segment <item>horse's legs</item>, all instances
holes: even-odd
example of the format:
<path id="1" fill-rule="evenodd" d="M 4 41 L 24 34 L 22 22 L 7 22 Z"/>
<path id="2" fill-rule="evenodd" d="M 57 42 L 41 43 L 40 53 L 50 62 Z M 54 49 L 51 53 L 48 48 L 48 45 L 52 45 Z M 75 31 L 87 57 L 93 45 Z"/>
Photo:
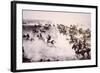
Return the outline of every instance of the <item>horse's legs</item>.
<path id="1" fill-rule="evenodd" d="M 88 51 L 87 54 L 87 59 L 90 59 L 90 55 Z"/>
<path id="2" fill-rule="evenodd" d="M 82 57 L 82 59 L 85 59 L 85 52 L 83 50 L 81 53 Z"/>

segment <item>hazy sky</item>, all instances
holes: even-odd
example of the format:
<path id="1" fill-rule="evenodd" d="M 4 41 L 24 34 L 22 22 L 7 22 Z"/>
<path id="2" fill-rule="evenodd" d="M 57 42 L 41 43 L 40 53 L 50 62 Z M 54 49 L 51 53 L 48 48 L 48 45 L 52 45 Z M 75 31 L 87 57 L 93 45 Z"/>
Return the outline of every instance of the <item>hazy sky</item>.
<path id="1" fill-rule="evenodd" d="M 59 23 L 67 25 L 72 24 L 77 24 L 75 25 L 79 24 L 77 25 L 81 24 L 85 26 L 86 27 L 90 28 L 91 24 L 91 14 L 89 13 L 81 13 L 67 12 L 57 12 L 43 11 L 35 11 L 27 10 L 23 10 L 23 19 L 27 19 L 40 20 L 46 20 L 54 22 L 52 23 L 56 23 L 61 24 Z"/>

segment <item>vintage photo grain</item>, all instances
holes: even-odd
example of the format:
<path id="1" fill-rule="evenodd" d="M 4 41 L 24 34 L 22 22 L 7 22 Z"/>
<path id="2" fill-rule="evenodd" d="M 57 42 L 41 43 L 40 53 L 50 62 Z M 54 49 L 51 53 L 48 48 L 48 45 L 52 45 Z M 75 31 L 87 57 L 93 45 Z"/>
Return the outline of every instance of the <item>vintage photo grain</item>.
<path id="1" fill-rule="evenodd" d="M 43 11 L 27 10 L 23 10 L 22 13 L 22 55 L 23 53 L 22 58 L 23 63 L 40 62 L 46 62 L 59 61 L 82 60 L 87 60 L 91 59 L 91 13 L 74 12 L 70 12 L 50 11 Z"/>

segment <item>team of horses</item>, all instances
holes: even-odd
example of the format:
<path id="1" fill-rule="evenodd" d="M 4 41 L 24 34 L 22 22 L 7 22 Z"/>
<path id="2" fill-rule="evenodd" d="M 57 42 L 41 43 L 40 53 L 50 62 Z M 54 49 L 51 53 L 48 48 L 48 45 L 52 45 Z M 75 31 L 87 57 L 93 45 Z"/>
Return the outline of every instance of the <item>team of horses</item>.
<path id="1" fill-rule="evenodd" d="M 91 58 L 90 53 L 91 50 L 86 42 L 86 40 L 82 41 L 80 40 L 78 41 L 76 40 L 73 45 L 72 48 L 72 50 L 73 48 L 76 54 L 77 58 L 82 59 L 90 59 Z M 78 57 L 81 56 L 81 58 Z"/>
<path id="2" fill-rule="evenodd" d="M 84 41 L 80 40 L 76 39 L 77 40 L 74 40 L 72 47 L 72 49 L 74 49 L 77 59 L 90 59 L 91 58 L 90 53 L 91 49 L 87 44 L 86 40 L 82 40 Z M 51 26 L 49 25 L 45 26 L 41 29 L 42 26 L 36 26 L 35 24 L 34 28 L 32 28 L 33 33 L 35 33 L 42 32 L 36 36 L 40 39 L 42 39 L 43 38 L 41 33 L 45 33 L 47 29 L 48 30 L 49 30 Z M 47 37 L 47 43 L 51 43 L 53 45 L 55 42 L 55 40 L 52 40 L 51 36 L 49 34 Z M 27 40 L 30 40 L 30 36 L 27 32 L 27 34 L 24 34 L 23 37 L 24 38 Z M 25 61 L 31 62 L 29 61 L 31 60 L 24 57 L 23 58 L 24 62 Z M 23 56 L 24 56 L 24 47 L 22 48 L 23 50 Z M 45 60 L 41 59 L 40 62 L 41 60 L 41 62 Z M 46 61 L 50 61 L 50 59 L 49 59 Z M 58 60 L 59 59 L 55 60 L 58 61 Z M 40 30 L 35 30 L 38 29 Z M 80 58 L 80 56 L 81 56 L 81 57 Z"/>

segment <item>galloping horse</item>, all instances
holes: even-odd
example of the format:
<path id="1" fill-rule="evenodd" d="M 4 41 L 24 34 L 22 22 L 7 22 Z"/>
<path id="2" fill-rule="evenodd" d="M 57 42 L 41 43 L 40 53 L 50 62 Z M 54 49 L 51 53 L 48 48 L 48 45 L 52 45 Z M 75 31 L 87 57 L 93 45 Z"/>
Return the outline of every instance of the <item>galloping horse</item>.
<path id="1" fill-rule="evenodd" d="M 77 56 L 80 55 L 83 57 L 80 59 L 90 59 L 90 50 L 92 50 L 85 45 L 85 44 L 80 41 L 79 42 L 75 42 L 72 47 L 72 49 L 74 49 Z M 87 55 L 88 56 L 85 55 L 86 53 Z M 86 42 L 85 41 L 85 43 L 86 43 Z"/>

